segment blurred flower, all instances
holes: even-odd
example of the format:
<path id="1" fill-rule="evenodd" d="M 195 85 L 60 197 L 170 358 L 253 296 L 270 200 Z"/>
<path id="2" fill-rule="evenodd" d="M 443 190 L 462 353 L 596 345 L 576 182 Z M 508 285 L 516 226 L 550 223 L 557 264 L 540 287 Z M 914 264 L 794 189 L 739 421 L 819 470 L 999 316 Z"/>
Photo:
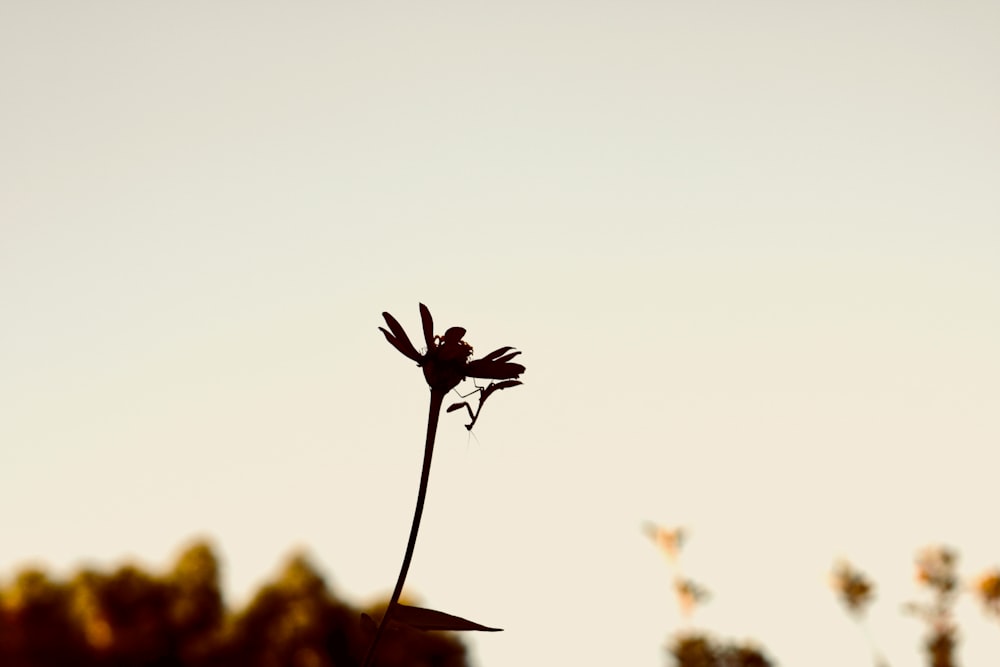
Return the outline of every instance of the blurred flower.
<path id="1" fill-rule="evenodd" d="M 924 548 L 918 554 L 916 560 L 916 578 L 918 582 L 930 588 L 933 595 L 929 602 L 906 604 L 903 609 L 921 618 L 927 624 L 928 630 L 924 643 L 929 665 L 933 667 L 954 667 L 958 633 L 954 620 L 953 609 L 958 591 L 957 552 L 947 547 L 938 545 Z"/>
<path id="2" fill-rule="evenodd" d="M 872 584 L 863 573 L 856 569 L 849 563 L 845 561 L 839 561 L 831 574 L 831 586 L 839 596 L 850 612 L 859 615 L 864 613 L 868 604 L 872 601 L 874 588 Z"/>
<path id="3" fill-rule="evenodd" d="M 676 562 L 680 549 L 683 545 L 686 539 L 686 533 L 685 529 L 681 527 L 671 530 L 655 524 L 648 522 L 643 525 L 644 531 L 650 538 L 665 554 L 669 558 L 671 562 Z"/>
<path id="4" fill-rule="evenodd" d="M 1000 567 L 980 576 L 976 581 L 974 585 L 974 591 L 978 596 L 987 610 L 1000 616 Z"/>
<path id="5" fill-rule="evenodd" d="M 405 356 L 416 362 L 422 367 L 425 378 L 432 391 L 447 393 L 467 377 L 486 379 L 509 380 L 519 377 L 525 370 L 525 366 L 509 361 L 521 353 L 508 346 L 500 348 L 479 359 L 469 361 L 473 351 L 473 347 L 463 340 L 466 330 L 461 327 L 452 327 L 446 330 L 443 336 L 434 336 L 432 315 L 422 302 L 419 306 L 426 350 L 423 354 L 418 352 L 397 320 L 387 312 L 382 312 L 389 330 L 379 327 L 389 343 Z"/>
<path id="6" fill-rule="evenodd" d="M 955 590 L 958 580 L 955 569 L 958 555 L 952 550 L 944 546 L 932 546 L 923 549 L 918 555 L 916 561 L 916 577 L 919 582 L 927 585 L 943 594 Z"/>
<path id="7" fill-rule="evenodd" d="M 699 584 L 690 579 L 679 577 L 675 579 L 674 587 L 677 594 L 682 613 L 685 617 L 690 617 L 698 603 L 706 601 L 709 597 L 708 590 Z"/>

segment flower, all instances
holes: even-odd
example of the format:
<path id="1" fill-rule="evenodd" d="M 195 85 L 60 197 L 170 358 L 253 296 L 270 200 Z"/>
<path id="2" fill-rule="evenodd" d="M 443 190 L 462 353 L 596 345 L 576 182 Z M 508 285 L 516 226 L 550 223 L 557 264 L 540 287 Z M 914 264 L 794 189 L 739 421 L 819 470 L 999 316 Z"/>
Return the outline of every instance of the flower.
<path id="1" fill-rule="evenodd" d="M 957 587 L 958 579 L 956 572 L 957 553 L 945 546 L 932 546 L 924 549 L 918 554 L 916 565 L 916 578 L 921 584 L 925 584 L 943 594 L 951 592 Z"/>
<path id="2" fill-rule="evenodd" d="M 677 594 L 682 614 L 686 617 L 690 617 L 693 613 L 697 604 L 706 601 L 709 597 L 709 593 L 704 587 L 690 579 L 677 576 L 674 582 L 674 589 Z"/>
<path id="3" fill-rule="evenodd" d="M 863 614 L 874 597 L 874 586 L 862 572 L 856 569 L 849 563 L 841 560 L 835 567 L 831 577 L 831 586 L 840 596 L 842 601 L 847 607 L 850 612 L 859 615 Z"/>
<path id="4" fill-rule="evenodd" d="M 461 327 L 452 327 L 446 330 L 443 336 L 433 335 L 433 319 L 427 307 L 422 302 L 419 306 L 421 316 L 426 352 L 422 354 L 418 352 L 397 320 L 387 312 L 382 313 L 389 330 L 379 327 L 388 342 L 404 355 L 422 367 L 425 378 L 432 391 L 445 394 L 468 377 L 501 380 L 512 380 L 520 376 L 525 370 L 525 366 L 509 361 L 521 353 L 508 346 L 499 348 L 479 359 L 469 360 L 473 352 L 473 347 L 463 340 L 466 330 Z"/>
<path id="5" fill-rule="evenodd" d="M 1000 567 L 980 576 L 974 585 L 974 590 L 978 595 L 981 601 L 988 611 L 991 611 L 1000 615 Z"/>
<path id="6" fill-rule="evenodd" d="M 685 528 L 681 527 L 672 530 L 647 522 L 644 526 L 644 530 L 647 534 L 666 555 L 672 563 L 676 563 L 680 550 L 687 537 Z"/>

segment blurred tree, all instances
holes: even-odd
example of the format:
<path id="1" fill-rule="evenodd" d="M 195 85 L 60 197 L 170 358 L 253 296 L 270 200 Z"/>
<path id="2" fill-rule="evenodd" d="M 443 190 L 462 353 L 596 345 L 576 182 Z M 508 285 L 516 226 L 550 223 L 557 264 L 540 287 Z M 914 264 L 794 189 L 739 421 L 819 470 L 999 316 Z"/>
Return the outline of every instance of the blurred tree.
<path id="1" fill-rule="evenodd" d="M 359 613 L 332 598 L 323 579 L 303 555 L 297 554 L 290 559 L 276 581 L 263 587 L 248 606 L 233 619 L 226 643 L 227 664 L 255 667 L 329 667 L 354 664 L 363 650 L 359 629 Z"/>
<path id="2" fill-rule="evenodd" d="M 226 611 L 219 583 L 220 565 L 208 542 L 200 541 L 194 543 L 181 553 L 167 579 L 169 607 L 168 612 L 171 626 L 174 630 L 177 643 L 177 652 L 181 665 L 208 665 L 218 651 L 220 638 L 226 621 Z"/>
<path id="3" fill-rule="evenodd" d="M 70 593 L 67 587 L 52 581 L 40 569 L 30 568 L 19 573 L 10 587 L 0 593 L 2 601 L 2 616 L 0 622 L 0 664 L 11 667 L 54 667 L 73 664 L 87 664 L 87 649 L 80 630 L 71 617 Z"/>
<path id="4" fill-rule="evenodd" d="M 228 614 L 219 585 L 220 564 L 208 542 L 196 542 L 183 551 L 170 571 L 161 577 L 128 564 L 108 574 L 85 568 L 65 583 L 53 581 L 40 569 L 25 569 L 7 588 L 0 590 L 0 667 L 355 667 L 371 640 L 361 631 L 360 612 L 333 596 L 322 577 L 303 554 L 293 554 L 275 581 L 264 586 L 245 609 Z M 392 633 L 378 667 L 466 667 L 465 649 L 452 635 L 399 629 Z"/>
<path id="5" fill-rule="evenodd" d="M 703 633 L 694 632 L 676 636 L 668 649 L 678 667 L 771 667 L 772 664 L 761 651 L 751 645 L 716 640 Z"/>

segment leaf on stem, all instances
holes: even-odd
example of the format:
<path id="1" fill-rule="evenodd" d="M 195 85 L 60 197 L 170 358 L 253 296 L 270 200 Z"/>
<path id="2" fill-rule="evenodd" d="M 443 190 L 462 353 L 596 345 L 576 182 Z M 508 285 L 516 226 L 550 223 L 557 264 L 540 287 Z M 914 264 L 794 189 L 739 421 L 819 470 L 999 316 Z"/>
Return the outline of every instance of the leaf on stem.
<path id="1" fill-rule="evenodd" d="M 495 632 L 502 631 L 502 629 L 489 627 L 452 615 L 434 610 L 398 604 L 393 611 L 391 620 L 418 629 L 426 631 L 432 630 L 457 631 L 478 631 Z"/>
<path id="2" fill-rule="evenodd" d="M 374 637 L 377 632 L 377 625 L 373 618 L 366 613 L 361 613 L 360 622 L 362 633 L 368 638 Z"/>

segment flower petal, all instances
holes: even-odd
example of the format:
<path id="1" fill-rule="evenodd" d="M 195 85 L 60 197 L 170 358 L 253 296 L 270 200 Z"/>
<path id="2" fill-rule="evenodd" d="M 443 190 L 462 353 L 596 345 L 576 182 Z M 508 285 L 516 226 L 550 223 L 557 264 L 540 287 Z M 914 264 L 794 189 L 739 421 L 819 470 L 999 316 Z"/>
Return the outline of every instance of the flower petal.
<path id="1" fill-rule="evenodd" d="M 473 377 L 485 379 L 496 379 L 503 380 L 516 378 L 524 372 L 525 368 L 523 365 L 514 363 L 491 361 L 483 359 L 470 361 L 466 366 L 465 373 L 467 377 Z"/>
<path id="2" fill-rule="evenodd" d="M 433 321 L 430 311 L 423 303 L 419 303 L 419 308 L 421 316 L 423 331 L 426 345 L 428 352 L 434 348 Z"/>
<path id="3" fill-rule="evenodd" d="M 383 334 L 389 343 L 393 345 L 396 349 L 409 358 L 420 363 L 422 359 L 421 355 L 417 352 L 408 339 L 404 334 L 402 338 L 397 338 L 381 327 L 378 328 Z"/>
<path id="4" fill-rule="evenodd" d="M 448 329 L 444 334 L 443 339 L 450 342 L 457 342 L 462 340 L 466 333 L 464 328 L 456 326 Z"/>
<path id="5" fill-rule="evenodd" d="M 387 312 L 383 312 L 383 317 L 392 333 L 392 337 L 384 328 L 379 327 L 389 342 L 395 346 L 401 353 L 415 361 L 420 361 L 422 358 L 410 341 L 405 331 L 396 319 L 392 315 Z"/>
<path id="6" fill-rule="evenodd" d="M 499 363 L 506 362 L 517 356 L 522 353 L 520 351 L 516 351 L 505 355 L 497 359 L 492 360 Z"/>
<path id="7" fill-rule="evenodd" d="M 510 346 L 505 346 L 494 351 L 484 356 L 483 359 L 492 361 L 514 348 Z"/>
<path id="8" fill-rule="evenodd" d="M 383 312 L 382 315 L 393 335 L 397 337 L 403 338 L 408 340 L 408 337 L 403 328 L 393 316 L 387 312 Z"/>

